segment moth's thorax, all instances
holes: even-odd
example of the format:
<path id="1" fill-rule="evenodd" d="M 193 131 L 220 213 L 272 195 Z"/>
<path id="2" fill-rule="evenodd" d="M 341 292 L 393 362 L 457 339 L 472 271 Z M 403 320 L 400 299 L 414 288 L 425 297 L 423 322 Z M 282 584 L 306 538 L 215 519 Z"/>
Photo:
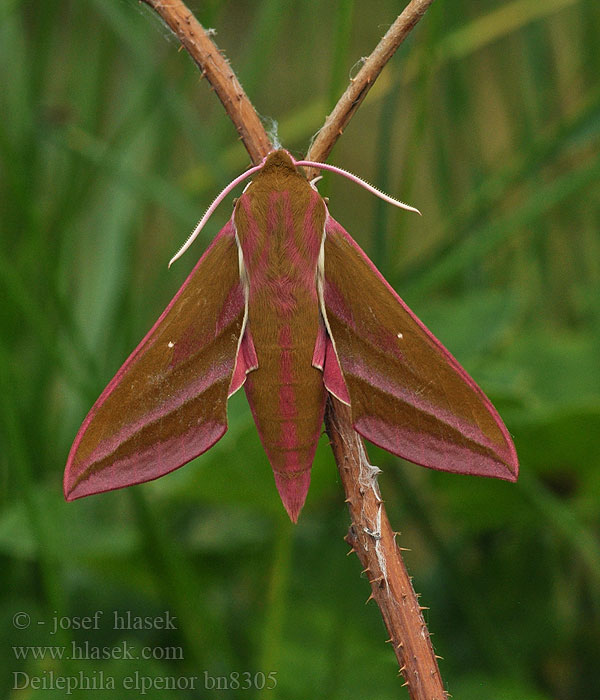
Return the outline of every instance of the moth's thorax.
<path id="1" fill-rule="evenodd" d="M 324 201 L 289 161 L 290 166 L 274 164 L 259 173 L 236 203 L 234 214 L 234 224 L 252 297 L 264 288 L 280 285 L 291 286 L 299 293 L 316 294 L 315 278 L 318 259 L 324 232 L 326 210 Z"/>

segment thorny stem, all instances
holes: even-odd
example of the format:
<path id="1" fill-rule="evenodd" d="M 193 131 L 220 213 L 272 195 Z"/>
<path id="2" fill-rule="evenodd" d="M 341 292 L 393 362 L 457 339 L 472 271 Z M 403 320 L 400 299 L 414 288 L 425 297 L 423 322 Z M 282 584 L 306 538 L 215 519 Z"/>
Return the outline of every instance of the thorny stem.
<path id="1" fill-rule="evenodd" d="M 152 8 L 174 33 L 196 63 L 215 91 L 239 134 L 254 164 L 258 164 L 273 148 L 258 115 L 244 91 L 237 77 L 209 34 L 181 0 L 139 0 Z"/>
<path id="2" fill-rule="evenodd" d="M 447 697 L 422 611 L 401 555 L 401 551 L 395 542 L 396 534 L 391 528 L 377 482 L 378 468 L 369 464 L 362 440 L 352 427 L 350 409 L 330 395 L 325 416 L 325 422 L 344 488 L 352 522 L 345 539 L 351 548 L 350 552 L 356 552 L 371 585 L 372 592 L 368 600 L 374 598 L 380 609 L 395 653 L 411 697 L 415 700 L 443 700 Z"/>
<path id="3" fill-rule="evenodd" d="M 422 612 L 395 540 L 396 533 L 391 529 L 377 483 L 378 470 L 369 464 L 362 440 L 352 427 L 350 409 L 331 396 L 327 405 L 325 422 L 348 502 L 352 521 L 346 540 L 357 554 L 369 578 L 373 597 L 379 606 L 410 695 L 413 700 L 446 700 L 445 692 Z M 232 70 L 208 34 L 181 0 L 140 0 L 154 9 L 180 40 L 214 88 L 236 128 L 255 165 L 272 149 L 264 127 Z M 384 66 L 434 0 L 412 0 L 380 42 L 339 101 L 312 144 L 306 159 L 323 162 Z"/>
<path id="4" fill-rule="evenodd" d="M 424 14 L 434 0 L 411 0 L 404 10 L 398 17 L 363 64 L 358 74 L 350 82 L 346 90 L 339 100 L 312 143 L 306 158 L 315 161 L 325 161 L 337 140 L 364 99 L 384 67 L 407 36 Z M 310 180 L 315 175 L 310 171 L 307 175 Z"/>

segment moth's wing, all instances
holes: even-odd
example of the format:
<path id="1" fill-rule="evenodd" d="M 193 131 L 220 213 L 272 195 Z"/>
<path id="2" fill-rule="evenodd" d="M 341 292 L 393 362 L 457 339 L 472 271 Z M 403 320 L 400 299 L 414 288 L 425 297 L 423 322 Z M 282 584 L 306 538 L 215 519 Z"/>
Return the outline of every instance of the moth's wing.
<path id="1" fill-rule="evenodd" d="M 215 238 L 173 299 L 149 332 L 120 369 L 93 406 L 78 432 L 68 458 L 64 480 L 65 495 L 68 500 L 155 479 L 181 466 L 205 451 L 223 436 L 227 428 L 226 404 L 245 318 L 245 297 L 240 279 L 238 253 L 233 226 L 230 221 Z"/>
<path id="2" fill-rule="evenodd" d="M 321 295 L 328 328 L 349 393 L 354 429 L 375 444 L 414 463 L 441 470 L 516 480 L 518 472 L 516 451 L 506 428 L 490 401 L 460 365 L 397 295 L 361 249 L 336 221 L 329 217 L 326 221 Z"/>

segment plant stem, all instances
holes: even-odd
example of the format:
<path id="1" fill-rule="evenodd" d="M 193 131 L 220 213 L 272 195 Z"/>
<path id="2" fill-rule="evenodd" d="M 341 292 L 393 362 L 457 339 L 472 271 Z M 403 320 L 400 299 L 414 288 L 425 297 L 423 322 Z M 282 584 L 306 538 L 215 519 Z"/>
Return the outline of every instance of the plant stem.
<path id="1" fill-rule="evenodd" d="M 238 132 L 255 165 L 272 150 L 272 146 L 258 115 L 244 91 L 237 77 L 209 34 L 181 0 L 142 0 L 155 11 L 173 32 L 196 63 L 213 88 Z"/>
<path id="2" fill-rule="evenodd" d="M 411 0 L 404 10 L 395 21 L 366 60 L 357 75 L 350 82 L 347 88 L 328 117 L 312 143 L 306 159 L 321 162 L 326 159 L 338 139 L 386 64 L 391 58 L 397 49 L 433 2 L 433 0 Z M 308 173 L 309 179 L 315 175 Z"/>
<path id="3" fill-rule="evenodd" d="M 352 427 L 350 408 L 330 396 L 325 417 L 325 422 L 344 488 L 352 522 L 345 539 L 359 558 L 371 585 L 372 592 L 368 600 L 374 598 L 380 609 L 395 653 L 411 697 L 415 700 L 443 700 L 447 697 L 422 611 L 407 571 L 395 540 L 397 534 L 391 528 L 379 490 L 377 479 L 380 469 L 369 464 L 362 440 Z"/>
<path id="4" fill-rule="evenodd" d="M 368 575 L 373 597 L 379 606 L 412 700 L 445 700 L 446 695 L 422 612 L 405 567 L 382 501 L 376 479 L 379 470 L 369 464 L 362 440 L 352 427 L 350 409 L 330 396 L 327 406 L 325 421 L 353 522 L 345 539 L 356 552 Z M 230 67 L 208 34 L 181 0 L 142 0 L 156 11 L 177 36 L 210 82 L 234 124 L 255 165 L 273 148 L 259 118 Z M 366 61 L 357 76 L 351 82 L 317 136 L 307 155 L 310 160 L 324 161 L 384 66 L 434 0 L 411 0 Z"/>

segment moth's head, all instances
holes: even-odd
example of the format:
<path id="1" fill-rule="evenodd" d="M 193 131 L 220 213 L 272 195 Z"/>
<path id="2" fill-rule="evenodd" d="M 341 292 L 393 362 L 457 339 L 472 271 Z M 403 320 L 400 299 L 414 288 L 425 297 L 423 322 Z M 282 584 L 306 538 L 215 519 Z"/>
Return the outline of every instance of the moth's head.
<path id="1" fill-rule="evenodd" d="M 309 186 L 303 173 L 298 169 L 292 156 L 283 148 L 270 153 L 266 158 L 263 165 L 253 178 L 244 191 L 256 195 L 262 192 L 291 190 L 295 191 Z"/>
<path id="2" fill-rule="evenodd" d="M 259 172 L 266 174 L 284 175 L 299 174 L 299 172 L 291 156 L 287 150 L 283 149 L 279 149 L 270 153 L 267 157 L 261 171 Z"/>

